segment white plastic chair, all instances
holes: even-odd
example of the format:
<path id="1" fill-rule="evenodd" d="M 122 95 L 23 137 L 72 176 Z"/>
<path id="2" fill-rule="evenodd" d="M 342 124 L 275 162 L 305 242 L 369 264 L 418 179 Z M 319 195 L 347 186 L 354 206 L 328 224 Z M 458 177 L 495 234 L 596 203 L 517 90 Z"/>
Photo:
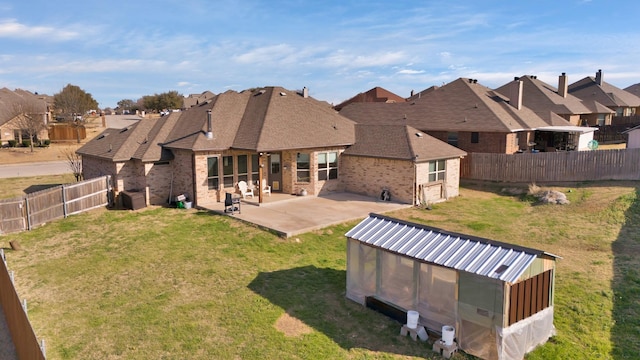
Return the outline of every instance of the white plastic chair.
<path id="1" fill-rule="evenodd" d="M 238 181 L 238 188 L 240 191 L 240 192 L 244 199 L 248 196 L 252 197 L 250 198 L 254 198 L 254 196 L 253 189 L 248 188 L 248 184 L 244 181 L 240 181 L 239 183 Z"/>
<path id="2" fill-rule="evenodd" d="M 271 186 L 267 184 L 266 179 L 262 179 L 262 184 L 261 189 L 262 193 L 266 193 L 269 197 L 271 194 Z"/>

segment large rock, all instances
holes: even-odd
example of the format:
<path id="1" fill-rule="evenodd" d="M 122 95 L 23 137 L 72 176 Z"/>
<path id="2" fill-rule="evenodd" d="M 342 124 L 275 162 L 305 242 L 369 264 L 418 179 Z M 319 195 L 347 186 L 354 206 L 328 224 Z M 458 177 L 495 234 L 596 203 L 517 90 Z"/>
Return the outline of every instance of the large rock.
<path id="1" fill-rule="evenodd" d="M 561 192 L 553 190 L 545 190 L 535 195 L 542 203 L 549 204 L 559 204 L 564 205 L 570 203 L 565 194 Z"/>

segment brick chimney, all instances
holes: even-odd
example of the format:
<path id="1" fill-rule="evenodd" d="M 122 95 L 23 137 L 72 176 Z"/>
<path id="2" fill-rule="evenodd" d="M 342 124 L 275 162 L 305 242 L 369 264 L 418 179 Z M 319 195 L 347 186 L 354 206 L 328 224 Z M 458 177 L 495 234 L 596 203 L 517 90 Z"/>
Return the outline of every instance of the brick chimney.
<path id="1" fill-rule="evenodd" d="M 509 103 L 514 107 L 519 110 L 522 108 L 523 94 L 523 82 L 516 77 L 510 86 L 509 97 Z"/>
<path id="2" fill-rule="evenodd" d="M 563 98 L 567 98 L 568 88 L 568 79 L 567 74 L 563 72 L 559 77 L 558 88 L 558 95 L 562 96 Z"/>
<path id="3" fill-rule="evenodd" d="M 602 85 L 603 77 L 602 71 L 603 70 L 599 69 L 596 74 L 595 79 L 596 84 L 601 86 Z"/>

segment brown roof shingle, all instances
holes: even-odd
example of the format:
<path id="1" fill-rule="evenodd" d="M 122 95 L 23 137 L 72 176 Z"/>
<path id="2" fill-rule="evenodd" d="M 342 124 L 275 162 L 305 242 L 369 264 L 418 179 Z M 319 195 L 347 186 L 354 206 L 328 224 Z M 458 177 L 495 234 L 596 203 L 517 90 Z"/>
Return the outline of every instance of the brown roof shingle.
<path id="1" fill-rule="evenodd" d="M 443 86 L 428 92 L 419 98 L 407 103 L 395 104 L 365 103 L 356 103 L 346 106 L 340 113 L 359 123 L 368 124 L 400 124 L 409 125 L 424 131 L 512 132 L 552 125 L 525 106 L 518 110 L 509 103 L 509 98 L 482 85 L 471 79 L 460 78 Z M 553 120 L 564 125 L 570 125 L 568 121 Z"/>
<path id="2" fill-rule="evenodd" d="M 466 152 L 426 134 L 410 126 L 402 125 L 366 125 L 358 124 L 356 127 L 356 141 L 354 145 L 345 150 L 344 154 L 349 155 L 394 159 L 407 160 L 419 162 L 460 157 L 465 156 Z"/>
<path id="3" fill-rule="evenodd" d="M 612 85 L 604 81 L 602 72 L 600 71 L 596 74 L 599 79 L 601 84 L 598 84 L 596 77 L 586 77 L 568 86 L 569 92 L 584 101 L 589 102 L 596 101 L 610 108 L 623 107 L 640 107 L 640 97 Z"/>
<path id="4" fill-rule="evenodd" d="M 133 158 L 145 161 L 156 161 L 168 158 L 169 154 L 162 149 L 185 149 L 195 151 L 223 151 L 229 149 L 242 149 L 267 152 L 279 150 L 352 145 L 355 139 L 354 122 L 340 115 L 327 104 L 280 87 L 268 87 L 251 92 L 245 91 L 240 93 L 229 91 L 218 95 L 199 105 L 181 112 L 176 112 L 159 119 L 144 119 L 126 129 L 108 129 L 96 138 L 90 141 L 78 150 L 79 154 L 101 157 L 115 161 L 125 161 Z M 208 126 L 208 111 L 211 111 L 212 139 L 206 137 Z"/>

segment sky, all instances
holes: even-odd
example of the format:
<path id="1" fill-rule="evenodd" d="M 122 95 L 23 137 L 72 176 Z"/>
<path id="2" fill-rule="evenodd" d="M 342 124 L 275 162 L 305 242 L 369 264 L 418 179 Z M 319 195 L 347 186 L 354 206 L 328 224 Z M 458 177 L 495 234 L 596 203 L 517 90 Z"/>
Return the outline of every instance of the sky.
<path id="1" fill-rule="evenodd" d="M 379 85 L 403 98 L 434 85 L 440 86 L 461 77 L 477 79 L 483 85 L 496 89 L 516 76 L 531 75 L 556 87 L 559 75 L 565 71 L 571 84 L 602 69 L 603 80 L 621 89 L 640 82 L 640 27 L 635 20 L 640 12 L 640 0 L 495 0 L 397 1 L 209 0 L 59 0 L 0 0 L 0 88 L 19 89 L 51 95 L 58 93 L 68 84 L 76 85 L 92 95 L 101 108 L 116 107 L 119 100 L 176 91 L 185 96 L 210 91 L 217 94 L 229 90 L 239 91 L 262 86 L 281 86 L 290 90 L 308 89 L 311 97 L 336 104 Z"/>

